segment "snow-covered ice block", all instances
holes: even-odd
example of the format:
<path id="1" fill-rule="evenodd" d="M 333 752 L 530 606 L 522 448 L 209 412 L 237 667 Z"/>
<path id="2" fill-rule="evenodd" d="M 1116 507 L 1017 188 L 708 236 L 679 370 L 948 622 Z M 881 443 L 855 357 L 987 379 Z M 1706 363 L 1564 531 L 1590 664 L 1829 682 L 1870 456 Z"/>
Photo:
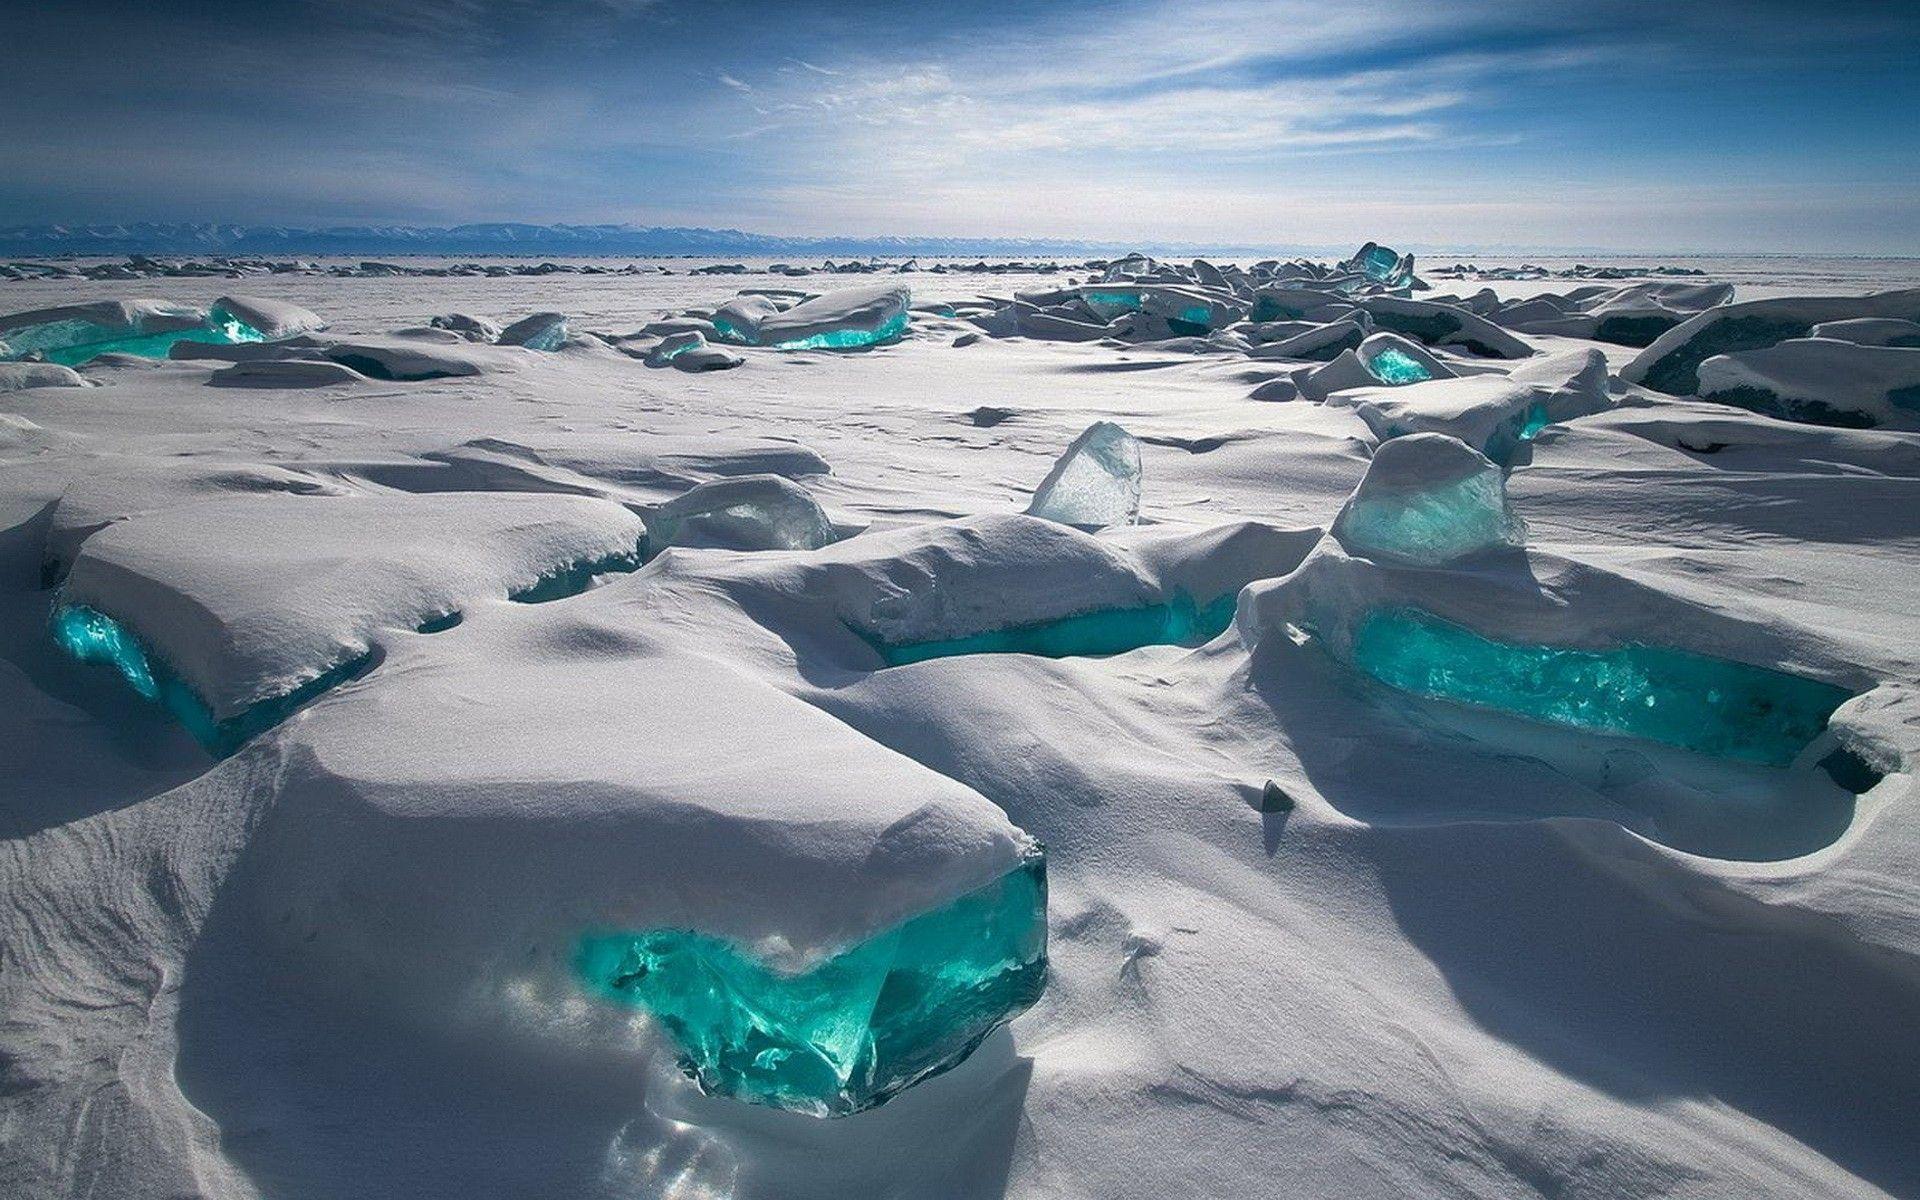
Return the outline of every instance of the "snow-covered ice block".
<path id="1" fill-rule="evenodd" d="M 1142 488 L 1141 452 L 1139 442 L 1121 426 L 1107 420 L 1094 423 L 1071 443 L 1036 490 L 1026 511 L 1030 515 L 1086 529 L 1131 524 L 1138 520 Z"/>
<path id="2" fill-rule="evenodd" d="M 452 313 L 432 317 L 429 323 L 430 327 L 450 331 L 469 341 L 480 342 L 493 342 L 501 335 L 501 326 L 489 319 L 463 313 Z"/>
<path id="3" fill-rule="evenodd" d="M 1276 359 L 1329 362 L 1358 347 L 1366 337 L 1366 330 L 1357 320 L 1343 319 L 1326 323 L 1286 338 L 1261 344 L 1249 352 L 1249 357 L 1259 360 Z"/>
<path id="4" fill-rule="evenodd" d="M 369 378 L 390 381 L 422 381 L 479 375 L 498 366 L 500 352 L 469 343 L 450 333 L 446 342 L 438 343 L 398 337 L 382 338 L 362 338 L 328 344 L 323 352 L 327 358 L 350 367 Z"/>
<path id="5" fill-rule="evenodd" d="M 1351 553 L 1421 566 L 1439 565 L 1483 549 L 1523 544 L 1524 525 L 1508 506 L 1502 469 L 1483 455 L 1456 438 L 1434 432 L 1389 439 L 1378 448 L 1361 483 L 1336 519 L 1331 531 Z"/>
<path id="6" fill-rule="evenodd" d="M 1766 348 L 1733 352 L 1708 358 L 1698 366 L 1698 394 L 1703 398 L 1778 417 L 1817 424 L 1864 428 L 1885 425 L 1920 426 L 1920 348 L 1867 345 L 1821 338 L 1786 339 Z"/>
<path id="7" fill-rule="evenodd" d="M 212 315 L 216 322 L 225 314 L 258 334 L 267 341 L 277 341 L 303 334 L 317 332 L 327 328 L 327 322 L 310 310 L 290 302 L 265 298 L 228 295 L 216 300 Z"/>
<path id="8" fill-rule="evenodd" d="M 1807 337 L 1816 324 L 1863 318 L 1886 318 L 1920 322 L 1920 288 L 1855 296 L 1819 297 L 1781 297 L 1725 305 L 1704 311 L 1663 334 L 1618 372 L 1624 380 L 1674 395 L 1697 395 L 1699 365 L 1713 356 L 1769 347 L 1782 341 Z"/>
<path id="9" fill-rule="evenodd" d="M 684 371 L 702 371 L 726 369 L 740 365 L 744 361 L 741 356 L 723 348 L 710 345 L 702 332 L 695 328 L 666 334 L 644 357 L 646 364 L 653 367 L 671 366 Z"/>
<path id="10" fill-rule="evenodd" d="M 910 291 L 903 285 L 866 285 L 829 292 L 762 319 L 757 329 L 756 344 L 782 349 L 837 349 L 858 348 L 885 343 L 899 338 L 909 328 Z"/>
<path id="11" fill-rule="evenodd" d="M 1346 349 L 1332 360 L 1314 368 L 1296 372 L 1294 381 L 1302 398 L 1322 403 L 1337 392 L 1381 386 L 1382 382 L 1368 367 L 1353 349 Z"/>
<path id="12" fill-rule="evenodd" d="M 134 299 L 92 302 L 31 311 L 0 318 L 0 358 L 38 353 L 57 363 L 75 366 L 107 353 L 164 358 L 173 344 L 182 341 L 232 343 L 265 341 L 265 335 L 219 305 L 211 311 L 163 300 Z"/>
<path id="13" fill-rule="evenodd" d="M 702 484 L 650 512 L 647 522 L 649 555 L 671 546 L 697 546 L 744 550 L 814 550 L 835 540 L 833 525 L 811 493 L 800 484 L 779 474 L 754 474 L 713 480 Z"/>
<path id="14" fill-rule="evenodd" d="M 815 707 L 716 659 L 650 641 L 645 597 L 601 593 L 566 609 L 539 610 L 527 620 L 477 619 L 448 634 L 399 646 L 347 704 L 322 706 L 293 728 L 244 906 L 291 972 L 318 989 L 354 988 L 358 1001 L 446 1020 L 502 1023 L 518 1037 L 556 1037 L 578 1054 L 584 1038 L 610 1060 L 638 1064 L 663 1045 L 704 1090 L 824 1117 L 862 1110 L 964 1059 L 983 1037 L 1037 998 L 1046 973 L 1044 875 L 1038 846 L 981 794 L 897 754 Z M 654 1020 L 589 1022 L 580 1002 L 635 1004 Z M 446 736 L 446 713 L 459 712 L 461 737 Z"/>
<path id="15" fill-rule="evenodd" d="M 94 386 L 91 382 L 70 367 L 52 363 L 30 362 L 0 362 L 0 393 L 50 387 L 58 388 Z"/>
<path id="16" fill-rule="evenodd" d="M 1497 376 L 1476 376 L 1391 387 L 1356 388 L 1330 394 L 1327 403 L 1353 407 L 1381 441 L 1417 433 L 1440 433 L 1455 437 L 1497 462 L 1508 462 L 1519 445 L 1547 421 L 1534 388 Z"/>
<path id="17" fill-rule="evenodd" d="M 495 340 L 502 346 L 520 346 L 539 351 L 557 351 L 565 345 L 569 336 L 568 318 L 563 312 L 537 312 L 506 327 Z"/>
<path id="18" fill-rule="evenodd" d="M 450 493 L 425 496 L 236 496 L 168 509 L 116 523 L 87 538 L 61 590 L 61 604 L 99 612 L 122 625 L 158 668 L 180 679 L 205 706 L 214 723 L 228 723 L 368 654 L 383 631 L 413 628 L 484 599 L 523 595 L 582 564 L 629 569 L 637 565 L 644 525 L 634 513 L 610 501 L 558 495 Z"/>
<path id="19" fill-rule="evenodd" d="M 778 314 L 782 308 L 766 295 L 741 295 L 714 312 L 710 322 L 719 340 L 750 345 L 758 343 L 760 326 L 765 320 Z"/>
<path id="20" fill-rule="evenodd" d="M 1246 315 L 1246 306 L 1232 296 L 1193 286 L 1136 284 L 1124 286 L 1105 284 L 1085 285 L 1074 291 L 1081 303 L 1104 322 L 1128 313 L 1138 313 L 1164 319 L 1176 334 L 1201 334 L 1241 319 Z"/>
<path id="21" fill-rule="evenodd" d="M 312 388 L 366 382 L 366 377 L 343 363 L 327 360 L 266 358 L 255 360 L 243 360 L 213 374 L 207 382 L 212 386 L 258 388 Z"/>
<path id="22" fill-rule="evenodd" d="M 1374 295 L 1358 300 L 1381 329 L 1411 337 L 1431 346 L 1457 347 L 1482 356 L 1507 359 L 1527 358 L 1534 353 L 1533 348 L 1513 334 L 1465 308 L 1429 301 Z"/>
<path id="23" fill-rule="evenodd" d="M 67 483 L 48 518 L 43 555 L 45 576 L 50 583 L 64 576 L 86 538 L 109 525 L 142 515 L 225 497 L 279 493 L 308 496 L 335 496 L 349 494 L 340 484 L 321 475 L 274 465 L 199 459 L 173 459 L 130 455 L 101 457 Z"/>
<path id="24" fill-rule="evenodd" d="M 145 336 L 193 330 L 203 326 L 208 314 L 201 308 L 158 299 L 128 299 L 87 302 L 32 310 L 0 316 L 0 356 L 17 356 L 38 352 L 51 355 L 75 347 L 115 342 Z"/>
<path id="25" fill-rule="evenodd" d="M 1920 322 L 1893 318 L 1855 318 L 1822 323 L 1812 327 L 1809 337 L 1834 340 L 1869 346 L 1920 347 Z"/>

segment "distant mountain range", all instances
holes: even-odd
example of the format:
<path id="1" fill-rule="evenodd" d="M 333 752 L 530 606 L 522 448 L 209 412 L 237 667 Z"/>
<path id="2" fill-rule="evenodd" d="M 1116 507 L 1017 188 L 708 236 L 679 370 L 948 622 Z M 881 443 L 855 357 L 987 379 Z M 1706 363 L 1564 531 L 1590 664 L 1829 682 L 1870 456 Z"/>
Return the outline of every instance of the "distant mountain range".
<path id="1" fill-rule="evenodd" d="M 348 226 L 317 228 L 196 223 L 0 226 L 0 256 L 168 254 L 172 255 L 377 255 L 716 256 L 762 257 L 771 255 L 912 257 L 917 255 L 1018 257 L 1103 254 L 1125 250 L 1116 244 L 1038 239 L 892 237 L 777 237 L 730 229 L 510 223 L 466 224 L 448 227 L 412 226 Z"/>

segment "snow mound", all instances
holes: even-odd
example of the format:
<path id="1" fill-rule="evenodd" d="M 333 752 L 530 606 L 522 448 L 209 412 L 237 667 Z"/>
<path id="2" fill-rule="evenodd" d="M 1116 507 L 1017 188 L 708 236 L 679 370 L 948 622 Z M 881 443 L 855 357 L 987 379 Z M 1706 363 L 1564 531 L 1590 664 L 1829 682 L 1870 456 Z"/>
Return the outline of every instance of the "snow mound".
<path id="1" fill-rule="evenodd" d="M 274 389 L 279 388 L 313 388 L 366 382 L 368 377 L 337 361 L 276 358 L 262 358 L 250 361 L 243 360 L 213 374 L 207 381 L 212 386 Z"/>
<path id="2" fill-rule="evenodd" d="M 467 343 L 456 335 L 448 334 L 448 343 L 437 343 L 397 337 L 381 338 L 357 338 L 328 344 L 324 350 L 325 357 L 370 378 L 386 381 L 422 381 L 474 376 L 503 368 L 507 360 L 499 357 L 500 352 Z"/>
<path id="3" fill-rule="evenodd" d="M 94 386 L 92 382 L 70 367 L 52 363 L 32 362 L 0 362 L 0 393 L 19 391 L 36 388 L 70 388 Z"/>

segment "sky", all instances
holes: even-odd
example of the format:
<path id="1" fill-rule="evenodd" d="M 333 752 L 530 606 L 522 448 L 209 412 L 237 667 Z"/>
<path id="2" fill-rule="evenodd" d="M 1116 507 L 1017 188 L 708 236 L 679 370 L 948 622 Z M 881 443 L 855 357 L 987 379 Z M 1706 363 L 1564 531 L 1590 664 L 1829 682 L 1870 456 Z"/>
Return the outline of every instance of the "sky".
<path id="1" fill-rule="evenodd" d="M 279 226 L 513 221 L 728 227 L 773 234 L 1071 238 L 1155 245 L 1321 246 L 1373 238 L 1399 245 L 1747 253 L 1920 254 L 1920 5 L 1892 2 L 1461 0 L 1451 3 L 1266 0 L 969 0 L 961 4 L 617 0 L 256 0 L 241 6 L 177 0 L 0 0 L 8 44 L 0 87 L 0 224 L 206 220 Z"/>

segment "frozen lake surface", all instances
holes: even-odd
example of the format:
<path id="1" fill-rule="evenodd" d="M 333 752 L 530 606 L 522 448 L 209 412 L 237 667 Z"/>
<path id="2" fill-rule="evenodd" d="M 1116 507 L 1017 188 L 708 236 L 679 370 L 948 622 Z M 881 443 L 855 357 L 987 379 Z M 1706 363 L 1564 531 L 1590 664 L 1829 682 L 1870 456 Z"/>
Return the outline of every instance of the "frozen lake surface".
<path id="1" fill-rule="evenodd" d="M 1591 259 L 1704 272 L 1607 280 L 1445 278 L 1456 258 L 1497 273 L 1521 260 L 1423 254 L 1427 290 L 1396 290 L 1334 265 L 1247 270 L 1151 263 L 1044 271 L 688 274 L 701 260 L 657 260 L 670 274 L 348 277 L 312 274 L 0 281 L 0 314 L 148 297 L 245 318 L 243 336 L 181 341 L 168 357 L 75 353 L 76 368 L 0 361 L 0 1194 L 23 1197 L 476 1197 L 1911 1196 L 1920 1193 L 1920 817 L 1912 782 L 1920 741 L 1920 422 L 1919 263 L 1868 259 Z M 91 336 L 154 336 L 157 311 L 86 309 Z"/>

